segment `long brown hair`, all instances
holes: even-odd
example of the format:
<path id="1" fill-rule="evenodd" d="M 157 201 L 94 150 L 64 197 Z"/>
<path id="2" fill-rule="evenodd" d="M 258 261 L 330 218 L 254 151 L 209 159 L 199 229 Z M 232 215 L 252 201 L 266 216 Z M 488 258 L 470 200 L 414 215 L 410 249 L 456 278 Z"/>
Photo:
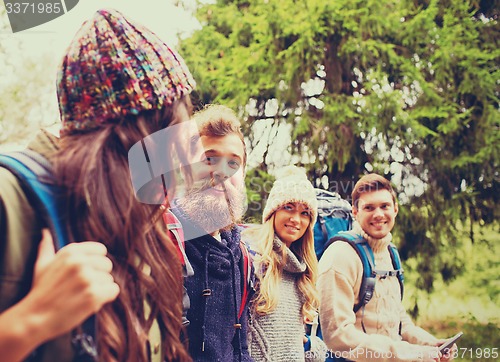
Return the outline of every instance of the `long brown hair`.
<path id="1" fill-rule="evenodd" d="M 192 110 L 188 96 L 161 110 L 141 112 L 138 116 L 125 118 L 116 123 L 104 124 L 95 131 L 63 136 L 60 143 L 60 148 L 52 159 L 56 176 L 68 192 L 68 224 L 75 241 L 95 240 L 107 245 L 109 256 L 113 262 L 112 275 L 120 287 L 120 293 L 117 299 L 100 310 L 97 314 L 98 346 L 100 361 L 149 361 L 148 333 L 154 321 L 158 320 L 162 337 L 163 359 L 170 361 L 189 361 L 190 357 L 180 339 L 182 308 L 182 279 L 181 266 L 174 247 L 167 234 L 160 216 L 162 211 L 159 205 L 150 205 L 142 203 L 136 199 L 129 172 L 128 152 L 131 147 L 145 137 L 169 125 L 180 122 L 177 110 L 181 104 Z"/>

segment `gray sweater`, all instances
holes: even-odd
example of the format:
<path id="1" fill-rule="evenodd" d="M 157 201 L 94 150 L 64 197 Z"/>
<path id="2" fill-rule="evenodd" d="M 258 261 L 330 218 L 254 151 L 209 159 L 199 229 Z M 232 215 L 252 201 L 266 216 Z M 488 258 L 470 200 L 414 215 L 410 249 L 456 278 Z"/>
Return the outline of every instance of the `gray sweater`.
<path id="1" fill-rule="evenodd" d="M 297 281 L 300 275 L 305 272 L 306 267 L 305 263 L 289 250 L 279 239 L 275 237 L 273 249 L 285 248 L 287 262 L 284 266 L 281 282 L 278 287 L 279 300 L 276 308 L 269 314 L 262 316 L 256 314 L 254 309 L 250 307 L 251 313 L 248 337 L 251 357 L 257 362 L 264 361 L 274 362 L 303 361 L 319 362 L 325 360 L 326 346 L 318 337 L 311 337 L 311 349 L 305 353 L 303 339 L 305 332 L 302 313 L 301 311 L 304 300 L 297 286 Z M 258 292 L 258 280 L 257 282 L 257 294 Z M 259 273 L 256 273 L 258 279 Z"/>

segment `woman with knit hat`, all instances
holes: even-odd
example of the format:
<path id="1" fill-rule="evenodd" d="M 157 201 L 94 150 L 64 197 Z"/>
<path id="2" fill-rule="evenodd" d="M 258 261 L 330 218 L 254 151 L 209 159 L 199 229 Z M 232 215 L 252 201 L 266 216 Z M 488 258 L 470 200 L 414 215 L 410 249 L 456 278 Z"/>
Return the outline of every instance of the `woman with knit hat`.
<path id="1" fill-rule="evenodd" d="M 37 361 L 186 361 L 190 359 L 181 341 L 182 291 L 181 266 L 174 247 L 164 230 L 161 204 L 143 204 L 135 193 L 137 177 L 131 168 L 145 166 L 156 157 L 168 162 L 175 145 L 161 142 L 154 144 L 149 136 L 190 118 L 191 109 L 189 95 L 195 84 L 181 57 L 147 29 L 130 21 L 117 11 L 100 10 L 80 28 L 64 56 L 57 81 L 57 87 L 62 124 L 61 138 L 57 139 L 44 132 L 28 147 L 50 160 L 55 176 L 66 196 L 66 222 L 72 243 L 55 253 L 50 234 L 42 230 L 42 221 L 30 204 L 17 179 L 6 169 L 0 167 L 0 354 L 2 361 L 18 361 L 27 357 Z M 137 145 L 144 147 L 142 159 L 144 166 L 129 164 L 129 151 Z M 97 335 L 76 333 L 87 325 Z M 155 149 L 161 156 L 151 154 Z"/>
<path id="2" fill-rule="evenodd" d="M 388 271 L 386 275 L 378 274 L 371 299 L 355 312 L 354 307 L 361 299 L 360 290 L 363 279 L 363 265 L 355 249 L 346 242 L 336 241 L 326 249 L 319 263 L 318 289 L 320 298 L 320 322 L 323 339 L 330 350 L 327 361 L 366 361 L 423 362 L 446 361 L 453 359 L 454 346 L 451 352 L 444 356 L 440 354 L 437 347 L 443 342 L 417 326 L 412 322 L 402 303 L 402 290 L 396 274 L 388 272 L 394 271 L 389 249 L 392 238 L 392 231 L 398 211 L 395 192 L 388 180 L 378 174 L 369 174 L 364 176 L 356 183 L 352 192 L 352 210 L 356 221 L 350 234 L 369 243 L 374 259 L 374 268 L 377 272 Z"/>
<path id="3" fill-rule="evenodd" d="M 315 192 L 304 171 L 294 166 L 289 166 L 279 171 L 268 198 L 263 214 L 263 224 L 255 228 L 249 229 L 244 232 L 242 239 L 248 241 L 254 255 L 254 266 L 256 274 L 256 292 L 251 301 L 250 309 L 249 336 L 250 354 L 255 361 L 323 361 L 326 350 L 322 341 L 316 337 L 306 337 L 305 332 L 305 322 L 314 320 L 319 303 L 315 286 L 317 270 L 317 261 L 314 249 L 313 229 L 317 216 L 317 204 Z"/>

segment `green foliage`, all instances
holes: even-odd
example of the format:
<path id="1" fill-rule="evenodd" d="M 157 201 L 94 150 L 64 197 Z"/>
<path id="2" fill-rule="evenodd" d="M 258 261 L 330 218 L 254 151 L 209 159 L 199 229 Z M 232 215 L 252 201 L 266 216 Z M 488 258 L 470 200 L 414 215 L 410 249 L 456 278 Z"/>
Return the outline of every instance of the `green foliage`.
<path id="1" fill-rule="evenodd" d="M 476 242 L 472 243 L 467 234 L 462 234 L 461 238 L 460 247 L 452 249 L 456 252 L 441 255 L 441 260 L 447 268 L 458 268 L 452 279 L 445 283 L 446 279 L 449 275 L 442 274 L 434 280 L 435 290 L 430 295 L 422 289 L 421 265 L 420 256 L 412 257 L 405 262 L 405 297 L 404 302 L 408 311 L 412 313 L 414 318 L 418 318 L 418 324 L 439 338 L 446 338 L 455 334 L 459 331 L 463 331 L 464 335 L 458 343 L 459 353 L 457 360 L 464 361 L 491 361 L 497 359 L 490 357 L 485 357 L 490 349 L 500 346 L 500 284 L 497 278 L 500 272 L 498 230 L 491 227 L 474 228 Z M 457 229 L 463 230 L 461 226 Z"/>
<path id="2" fill-rule="evenodd" d="M 267 200 L 267 197 L 272 187 L 274 181 L 274 177 L 270 175 L 265 171 L 258 168 L 255 168 L 248 171 L 245 178 L 248 206 L 244 221 L 247 223 L 252 223 L 261 224 L 261 219 L 262 211 Z"/>
<path id="3" fill-rule="evenodd" d="M 499 228 L 489 226 L 480 228 L 476 226 L 471 229 L 476 235 L 475 242 L 471 242 L 467 229 L 460 225 L 457 229 L 458 240 L 452 239 L 446 240 L 444 247 L 448 251 L 432 259 L 433 263 L 423 263 L 422 259 L 429 256 L 418 254 L 407 258 L 404 263 L 406 288 L 404 303 L 413 316 L 425 321 L 438 321 L 474 319 L 474 323 L 494 322 L 500 325 L 500 283 L 498 279 L 500 272 L 500 262 L 497 257 L 500 252 L 500 245 L 498 241 Z M 426 284 L 429 273 L 423 269 L 430 265 L 441 273 L 434 272 L 433 284 L 434 288 L 433 293 L 428 293 Z M 435 248 L 428 253 L 436 252 Z M 430 242 L 429 247 L 435 247 Z"/>
<path id="4" fill-rule="evenodd" d="M 488 362 L 498 360 L 491 356 L 492 349 L 496 347 L 499 352 L 498 346 L 500 345 L 500 328 L 498 324 L 492 323 L 482 323 L 472 318 L 465 321 L 449 321 L 438 323 L 434 322 L 424 327 L 435 335 L 444 338 L 450 337 L 462 330 L 464 334 L 457 344 L 459 349 L 456 360 L 460 361 L 483 362 Z"/>
<path id="5" fill-rule="evenodd" d="M 203 103 L 224 103 L 238 110 L 245 121 L 245 131 L 254 146 L 253 125 L 261 119 L 272 118 L 277 124 L 286 122 L 292 126 L 292 142 L 283 147 L 308 169 L 308 173 L 315 182 L 326 179 L 330 188 L 339 184 L 344 197 L 350 193 L 349 185 L 362 174 L 372 170 L 383 174 L 395 183 L 402 205 L 396 233 L 405 257 L 420 256 L 419 269 L 422 274 L 421 288 L 431 291 L 436 274 L 449 275 L 449 281 L 460 272 L 460 264 L 450 264 L 442 255 L 452 255 L 461 242 L 456 222 L 463 221 L 466 225 L 498 223 L 500 211 L 498 204 L 500 194 L 498 169 L 500 150 L 499 84 L 498 7 L 489 2 L 453 0 L 339 0 L 335 1 L 313 0 L 252 0 L 242 1 L 220 0 L 199 8 L 198 16 L 204 28 L 181 43 L 181 51 L 199 84 L 198 92 Z M 270 100 L 278 103 L 276 112 L 265 112 Z M 311 81 L 323 84 L 315 89 L 306 85 Z M 274 164 L 266 164 L 264 170 L 273 170 Z"/>
<path id="6" fill-rule="evenodd" d="M 481 231 L 473 230 L 477 235 L 474 243 L 469 241 L 465 242 L 462 250 L 463 254 L 461 260 L 465 265 L 463 272 L 464 282 L 475 295 L 482 293 L 498 306 L 500 305 L 500 281 L 498 277 L 500 274 L 500 261 L 498 257 L 500 253 L 500 245 L 498 241 L 499 230 L 491 228 L 482 228 Z M 453 289 L 453 284 L 449 286 Z"/>

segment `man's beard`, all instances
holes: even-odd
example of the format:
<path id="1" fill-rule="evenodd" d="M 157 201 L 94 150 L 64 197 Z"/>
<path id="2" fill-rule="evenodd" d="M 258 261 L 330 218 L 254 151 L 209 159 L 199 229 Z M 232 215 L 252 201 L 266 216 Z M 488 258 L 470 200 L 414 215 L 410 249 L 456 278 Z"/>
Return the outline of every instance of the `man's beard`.
<path id="1" fill-rule="evenodd" d="M 244 187 L 236 188 L 229 182 L 223 182 L 214 186 L 225 189 L 218 194 L 214 194 L 211 189 L 215 184 L 209 179 L 204 179 L 195 183 L 185 191 L 185 196 L 178 200 L 177 203 L 187 215 L 201 227 L 205 231 L 210 234 L 217 231 L 229 229 L 239 222 L 245 210 L 245 203 L 246 197 Z"/>

